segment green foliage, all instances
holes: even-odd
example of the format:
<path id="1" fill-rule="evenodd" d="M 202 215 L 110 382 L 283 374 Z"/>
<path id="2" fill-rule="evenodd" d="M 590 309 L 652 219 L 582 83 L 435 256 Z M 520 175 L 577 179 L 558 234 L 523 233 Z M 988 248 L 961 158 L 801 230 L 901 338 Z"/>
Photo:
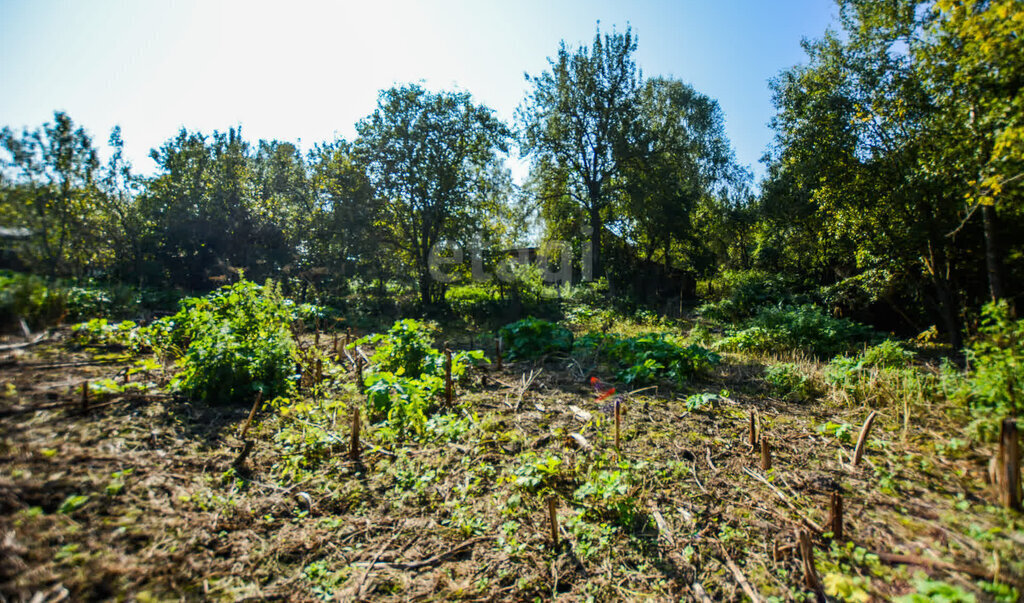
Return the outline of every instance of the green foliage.
<path id="1" fill-rule="evenodd" d="M 698 309 L 698 313 L 705 318 L 721 322 L 733 322 L 751 317 L 765 306 L 774 306 L 790 300 L 789 288 L 780 275 L 756 270 L 740 271 L 724 270 L 711 280 L 701 283 L 702 294 L 714 300 L 703 305 Z"/>
<path id="2" fill-rule="evenodd" d="M 986 305 L 983 310 L 982 323 L 977 340 L 972 343 L 967 353 L 971 368 L 964 383 L 966 391 L 960 393 L 969 401 L 972 407 L 998 413 L 1018 414 L 1024 411 L 1024 319 L 1012 319 L 1007 302 Z"/>
<path id="3" fill-rule="evenodd" d="M 685 402 L 685 406 L 688 411 L 693 412 L 714 406 L 720 400 L 728 398 L 729 393 L 726 389 L 717 394 L 706 392 L 687 396 Z"/>
<path id="4" fill-rule="evenodd" d="M 595 522 L 609 522 L 627 528 L 638 527 L 646 523 L 646 514 L 643 509 L 639 495 L 640 485 L 639 475 L 646 469 L 647 465 L 644 461 L 633 463 L 623 461 L 611 470 L 599 469 L 591 472 L 573 494 L 573 499 L 585 507 L 580 518 Z"/>
<path id="5" fill-rule="evenodd" d="M 521 456 L 522 464 L 513 470 L 515 477 L 515 485 L 529 492 L 537 492 L 547 489 L 553 489 L 561 476 L 563 463 L 562 459 L 555 455 L 547 455 L 541 458 L 535 452 L 529 452 Z"/>
<path id="6" fill-rule="evenodd" d="M 819 426 L 818 429 L 819 433 L 831 435 L 843 442 L 848 444 L 851 443 L 854 426 L 847 423 L 839 423 L 828 421 L 828 422 Z"/>
<path id="7" fill-rule="evenodd" d="M 61 514 L 71 514 L 84 506 L 89 501 L 90 497 L 89 495 L 73 495 L 68 496 L 59 507 L 57 512 Z"/>
<path id="8" fill-rule="evenodd" d="M 143 335 L 137 328 L 136 322 L 128 321 L 111 324 L 104 318 L 95 318 L 85 322 L 76 324 L 71 327 L 71 340 L 78 346 L 103 345 L 116 345 L 136 348 L 145 344 Z"/>
<path id="9" fill-rule="evenodd" d="M 403 319 L 394 323 L 386 334 L 374 334 L 360 339 L 349 345 L 353 348 L 357 345 L 373 344 L 377 347 L 370 359 L 375 371 L 385 371 L 415 377 L 423 373 L 443 377 L 443 355 L 432 346 L 438 330 L 436 324 L 418 321 L 414 319 Z"/>
<path id="10" fill-rule="evenodd" d="M 964 590 L 959 586 L 953 585 L 940 581 L 930 579 L 921 574 L 912 581 L 916 592 L 893 598 L 894 603 L 926 603 L 939 601 L 945 603 L 976 603 L 976 597 L 971 593 Z"/>
<path id="11" fill-rule="evenodd" d="M 506 356 L 511 360 L 538 358 L 547 354 L 571 351 L 573 344 L 573 335 L 567 328 L 551 322 L 535 318 L 528 318 L 506 325 L 499 330 L 499 335 L 502 339 Z"/>
<path id="12" fill-rule="evenodd" d="M 615 379 L 630 385 L 663 381 L 670 381 L 680 384 L 697 373 L 717 364 L 721 359 L 718 355 L 698 345 L 684 345 L 673 336 L 663 333 L 651 333 L 630 337 L 621 337 L 613 335 L 591 333 L 579 339 L 578 348 L 594 350 L 599 358 L 611 365 L 615 371 Z"/>
<path id="13" fill-rule="evenodd" d="M 934 378 L 906 365 L 915 357 L 915 353 L 906 349 L 901 343 L 891 340 L 887 340 L 854 356 L 839 356 L 831 360 L 824 368 L 824 381 L 833 388 L 856 402 L 861 403 L 873 398 L 888 397 L 890 402 L 906 403 L 911 400 L 917 401 L 933 388 Z"/>
<path id="14" fill-rule="evenodd" d="M 820 357 L 834 355 L 849 349 L 857 343 L 868 339 L 872 333 L 871 329 L 852 320 L 828 316 L 813 305 L 764 308 L 741 329 L 732 331 L 729 336 L 717 344 L 723 349 L 765 353 L 785 351 L 803 351 Z"/>
<path id="15" fill-rule="evenodd" d="M 146 330 L 155 348 L 164 355 L 177 356 L 181 371 L 172 382 L 172 386 L 192 397 L 216 404 L 250 401 L 258 390 L 267 401 L 278 396 L 286 396 L 294 389 L 295 379 L 296 345 L 289 327 L 297 317 L 294 304 L 282 296 L 278 286 L 270 282 L 263 286 L 242 280 L 235 284 L 223 287 L 202 298 L 186 298 L 177 314 L 157 321 Z"/>
<path id="16" fill-rule="evenodd" d="M 809 377 L 800 370 L 799 366 L 793 363 L 780 363 L 769 366 L 765 372 L 764 379 L 771 387 L 775 394 L 794 401 L 804 401 L 810 399 L 814 392 L 813 383 Z"/>
<path id="17" fill-rule="evenodd" d="M 365 337 L 349 345 L 373 344 L 377 346 L 370 359 L 372 364 L 365 378 L 372 420 L 386 420 L 395 437 L 412 434 L 422 438 L 430 415 L 438 409 L 438 396 L 443 393 L 446 361 L 444 353 L 431 345 L 438 330 L 436 325 L 411 319 L 402 319 L 393 324 L 386 334 L 376 334 Z M 487 361 L 482 350 L 452 352 L 452 380 L 457 383 L 465 376 L 469 365 Z"/>
<path id="18" fill-rule="evenodd" d="M 19 318 L 24 318 L 31 328 L 38 328 L 55 322 L 67 315 L 68 295 L 66 290 L 50 286 L 46 280 L 38 276 L 4 271 L 0 273 L 0 326 L 15 327 Z"/>

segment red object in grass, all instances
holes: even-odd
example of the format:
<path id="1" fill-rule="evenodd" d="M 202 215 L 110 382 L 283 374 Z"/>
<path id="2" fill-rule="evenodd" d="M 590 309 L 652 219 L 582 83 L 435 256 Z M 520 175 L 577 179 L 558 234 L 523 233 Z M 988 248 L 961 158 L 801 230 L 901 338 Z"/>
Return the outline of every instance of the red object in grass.
<path id="1" fill-rule="evenodd" d="M 596 377 L 591 377 L 590 381 L 595 390 L 599 395 L 595 402 L 600 402 L 615 394 L 616 389 L 602 382 Z"/>

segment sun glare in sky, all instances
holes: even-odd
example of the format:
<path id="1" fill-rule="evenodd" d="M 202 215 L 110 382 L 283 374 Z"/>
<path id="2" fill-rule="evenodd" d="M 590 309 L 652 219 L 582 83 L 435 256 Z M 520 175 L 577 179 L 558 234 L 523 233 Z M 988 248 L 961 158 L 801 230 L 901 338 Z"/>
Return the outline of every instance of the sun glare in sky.
<path id="1" fill-rule="evenodd" d="M 102 144 L 114 125 L 121 125 L 128 155 L 138 172 L 149 173 L 156 168 L 147 153 L 184 128 L 206 132 L 241 125 L 246 139 L 300 140 L 303 148 L 339 137 L 354 138 L 356 122 L 374 110 L 378 91 L 398 83 L 422 82 L 430 89 L 455 88 L 466 90 L 510 123 L 528 88 L 523 73 L 540 74 L 562 39 L 571 47 L 591 43 L 598 21 L 603 31 L 633 29 L 640 39 L 635 59 L 646 76 L 664 75 L 679 78 L 720 102 L 739 162 L 762 174 L 758 161 L 772 139 L 768 123 L 773 113 L 767 79 L 803 60 L 800 39 L 821 36 L 837 11 L 827 0 L 764 3 L 741 0 L 669 2 L 418 2 L 410 0 L 390 2 L 83 2 L 0 2 L 0 124 L 33 127 L 52 119 L 53 110 L 64 110 Z M 513 173 L 521 179 L 526 164 L 512 162 Z"/>

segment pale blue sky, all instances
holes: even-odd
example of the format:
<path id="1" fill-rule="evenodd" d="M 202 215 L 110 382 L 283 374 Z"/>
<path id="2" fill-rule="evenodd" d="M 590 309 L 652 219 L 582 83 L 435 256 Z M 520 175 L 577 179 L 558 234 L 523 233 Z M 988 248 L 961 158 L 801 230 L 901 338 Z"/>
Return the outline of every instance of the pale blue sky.
<path id="1" fill-rule="evenodd" d="M 128 154 L 138 171 L 148 173 L 155 168 L 147 153 L 184 127 L 208 132 L 241 124 L 246 139 L 301 140 L 303 148 L 340 136 L 352 139 L 356 121 L 373 111 L 378 91 L 397 83 L 423 80 L 430 89 L 462 87 L 509 122 L 527 89 L 522 73 L 541 73 L 562 39 L 572 46 L 591 43 L 598 19 L 603 30 L 623 30 L 629 23 L 640 39 L 635 59 L 646 75 L 677 76 L 720 102 L 739 161 L 762 174 L 758 161 L 772 138 L 767 123 L 773 113 L 766 81 L 782 69 L 802 61 L 801 37 L 820 37 L 838 12 L 830 0 L 757 1 L 751 0 L 611 2 L 607 1 L 491 1 L 229 2 L 195 0 L 179 2 L 0 0 L 0 125 L 37 127 L 60 108 L 104 143 L 112 126 L 121 124 Z"/>

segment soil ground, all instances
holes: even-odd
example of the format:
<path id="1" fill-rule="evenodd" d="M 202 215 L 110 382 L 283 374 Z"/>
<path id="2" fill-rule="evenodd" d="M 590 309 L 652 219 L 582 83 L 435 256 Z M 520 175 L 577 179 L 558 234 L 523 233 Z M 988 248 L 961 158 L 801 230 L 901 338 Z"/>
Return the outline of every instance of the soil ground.
<path id="1" fill-rule="evenodd" d="M 0 451 L 0 598 L 8 601 L 161 600 L 622 600 L 815 599 L 813 584 L 851 600 L 888 600 L 938 581 L 987 601 L 1024 578 L 1024 519 L 999 507 L 986 476 L 993 447 L 965 441 L 955 412 L 929 403 L 908 409 L 879 408 L 862 461 L 853 467 L 853 442 L 871 407 L 777 400 L 763 386 L 759 362 L 732 357 L 684 393 L 658 388 L 635 393 L 624 399 L 620 450 L 614 451 L 614 423 L 588 382 L 595 369 L 566 358 L 475 369 L 457 392 L 459 426 L 438 437 L 387 444 L 364 427 L 360 462 L 347 458 L 354 370 L 345 357 L 325 369 L 325 382 L 305 398 L 309 408 L 288 417 L 264 408 L 248 433 L 253 447 L 241 463 L 240 429 L 250 408 L 207 406 L 175 398 L 161 388 L 165 374 L 133 374 L 155 386 L 144 394 L 91 394 L 88 412 L 81 409 L 81 383 L 120 376 L 138 360 L 119 350 L 75 349 L 60 330 L 46 343 L 6 353 L 1 360 Z M 549 487 L 558 521 L 558 545 L 552 542 L 547 495 L 519 479 L 554 456 L 561 464 L 539 478 Z M 615 507 L 590 506 L 574 493 L 584 484 L 617 479 L 619 469 L 631 476 L 603 491 Z M 749 442 L 752 412 L 770 449 L 771 468 L 763 471 L 760 447 Z M 687 393 L 730 391 L 707 408 L 687 410 Z M 830 499 L 840 493 L 844 510 L 842 539 L 831 532 Z M 798 535 L 807 535 L 814 576 L 806 576 Z M 828 422 L 846 426 L 850 441 L 819 429 Z"/>

